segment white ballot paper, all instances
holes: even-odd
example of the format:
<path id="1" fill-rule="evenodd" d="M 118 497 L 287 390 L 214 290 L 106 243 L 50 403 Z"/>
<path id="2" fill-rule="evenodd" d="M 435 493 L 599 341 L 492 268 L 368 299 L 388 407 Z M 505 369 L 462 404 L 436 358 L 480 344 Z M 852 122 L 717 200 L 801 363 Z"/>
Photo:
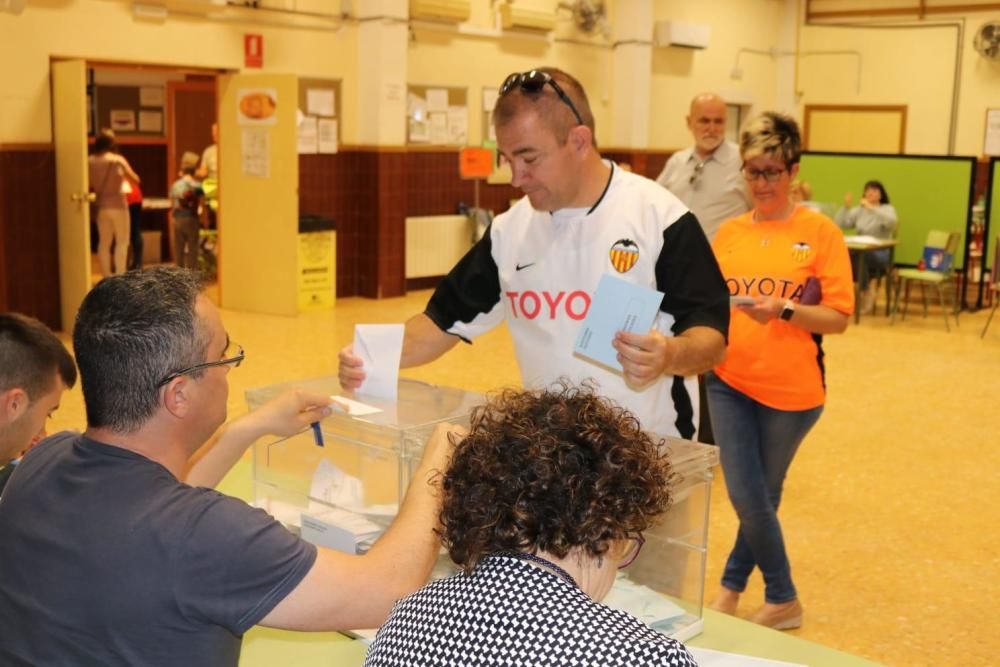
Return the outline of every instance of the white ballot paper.
<path id="1" fill-rule="evenodd" d="M 696 660 L 699 667 L 807 667 L 799 663 L 793 663 L 729 653 L 699 647 L 687 646 L 688 649 Z"/>
<path id="2" fill-rule="evenodd" d="M 628 612 L 646 624 L 654 627 L 667 621 L 682 617 L 687 613 L 681 607 L 663 595 L 648 587 L 631 581 L 624 573 L 619 573 L 612 588 L 604 599 L 602 604 Z"/>
<path id="3" fill-rule="evenodd" d="M 366 378 L 357 390 L 357 394 L 365 394 L 394 401 L 397 399 L 399 370 L 404 331 L 404 324 L 358 324 L 355 328 L 353 350 L 355 355 L 362 359 Z"/>
<path id="4" fill-rule="evenodd" d="M 397 514 L 398 508 L 397 504 L 364 505 L 364 484 L 360 479 L 348 474 L 325 459 L 320 461 L 312 477 L 309 494 L 312 498 L 362 514 L 393 517 Z"/>
<path id="5" fill-rule="evenodd" d="M 338 395 L 330 395 L 335 402 L 332 407 L 336 410 L 343 411 L 354 417 L 379 413 L 383 411 L 381 408 L 350 399 L 346 397 Z"/>

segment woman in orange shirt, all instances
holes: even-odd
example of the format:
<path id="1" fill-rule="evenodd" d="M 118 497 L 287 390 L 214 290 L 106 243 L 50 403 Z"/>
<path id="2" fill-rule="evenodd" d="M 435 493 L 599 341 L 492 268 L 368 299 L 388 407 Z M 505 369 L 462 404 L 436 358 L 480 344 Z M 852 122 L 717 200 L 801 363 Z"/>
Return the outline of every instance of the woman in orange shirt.
<path id="1" fill-rule="evenodd" d="M 844 332 L 854 307 L 851 265 L 841 230 L 828 218 L 789 199 L 790 184 L 798 177 L 801 140 L 794 119 L 769 111 L 756 118 L 742 134 L 740 145 L 744 174 L 754 205 L 752 210 L 723 224 L 712 244 L 732 297 L 733 309 L 726 360 L 707 375 L 706 383 L 712 423 L 730 498 L 741 524 L 721 581 L 721 589 L 711 607 L 733 615 L 753 568 L 759 567 L 765 580 L 765 604 L 750 617 L 753 621 L 779 630 L 800 627 L 804 612 L 794 585 L 777 514 L 783 482 L 798 446 L 821 415 L 825 398 L 822 335 Z"/>

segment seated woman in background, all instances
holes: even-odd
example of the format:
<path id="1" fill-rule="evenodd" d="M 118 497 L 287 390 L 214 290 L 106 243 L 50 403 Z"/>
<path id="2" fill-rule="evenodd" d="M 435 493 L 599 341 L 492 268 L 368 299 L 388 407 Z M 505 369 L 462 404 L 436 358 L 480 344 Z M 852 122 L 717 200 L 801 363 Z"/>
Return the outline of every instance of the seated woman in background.
<path id="1" fill-rule="evenodd" d="M 897 214 L 882 183 L 876 180 L 871 180 L 864 184 L 863 196 L 858 206 L 852 207 L 853 197 L 851 192 L 846 193 L 844 206 L 837 211 L 835 220 L 842 229 L 856 229 L 858 234 L 883 239 L 890 239 L 894 238 L 898 223 Z M 874 307 L 875 295 L 869 288 L 870 279 L 874 276 L 881 275 L 887 270 L 891 256 L 889 248 L 862 253 L 865 268 L 863 282 L 860 286 L 862 293 L 861 309 L 866 312 Z M 859 266 L 853 266 L 855 280 L 859 280 Z"/>
<path id="2" fill-rule="evenodd" d="M 504 665 L 681 666 L 696 665 L 683 644 L 653 630 L 629 614 L 599 604 L 611 588 L 618 570 L 632 563 L 643 542 L 642 533 L 670 504 L 673 473 L 665 455 L 629 412 L 596 395 L 591 387 L 573 387 L 561 384 L 547 390 L 525 391 L 505 390 L 474 411 L 469 435 L 458 445 L 442 483 L 443 503 L 441 514 L 443 542 L 464 573 L 433 582 L 397 603 L 370 648 L 365 666 Z"/>

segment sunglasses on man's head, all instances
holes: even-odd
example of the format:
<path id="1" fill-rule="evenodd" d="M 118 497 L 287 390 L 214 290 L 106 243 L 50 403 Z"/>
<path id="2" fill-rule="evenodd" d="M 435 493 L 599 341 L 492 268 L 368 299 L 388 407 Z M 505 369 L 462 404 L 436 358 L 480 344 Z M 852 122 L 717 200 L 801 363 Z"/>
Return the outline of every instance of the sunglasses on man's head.
<path id="1" fill-rule="evenodd" d="M 546 84 L 550 85 L 561 99 L 571 110 L 580 125 L 585 124 L 580 114 L 571 99 L 552 77 L 548 73 L 538 70 L 532 70 L 527 72 L 510 74 L 504 81 L 500 88 L 500 96 L 504 96 L 515 88 L 519 88 L 526 93 L 533 95 L 540 93 Z"/>

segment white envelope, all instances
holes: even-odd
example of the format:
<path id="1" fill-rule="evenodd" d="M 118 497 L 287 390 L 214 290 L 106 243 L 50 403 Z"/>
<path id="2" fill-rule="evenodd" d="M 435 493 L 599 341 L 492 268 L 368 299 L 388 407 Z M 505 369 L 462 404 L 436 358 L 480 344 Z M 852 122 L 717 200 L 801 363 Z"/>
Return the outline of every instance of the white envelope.
<path id="1" fill-rule="evenodd" d="M 404 332 L 404 324 L 358 324 L 355 328 L 355 334 L 353 348 L 354 354 L 362 360 L 366 378 L 357 390 L 357 394 L 365 394 L 394 401 L 397 399 L 399 370 Z"/>

